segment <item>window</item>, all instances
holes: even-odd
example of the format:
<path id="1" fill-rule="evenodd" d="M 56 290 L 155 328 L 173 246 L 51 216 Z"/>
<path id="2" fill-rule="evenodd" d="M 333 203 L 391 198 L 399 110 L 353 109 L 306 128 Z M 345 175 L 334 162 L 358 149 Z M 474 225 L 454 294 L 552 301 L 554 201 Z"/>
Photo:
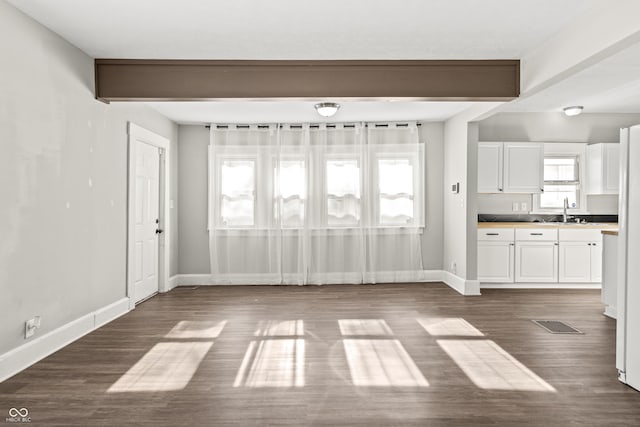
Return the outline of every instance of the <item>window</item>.
<path id="1" fill-rule="evenodd" d="M 234 227 L 245 227 L 254 225 L 255 203 L 255 168 L 256 164 L 255 160 L 247 159 L 224 159 L 221 161 L 220 174 L 220 210 L 221 222 L 223 226 Z"/>
<path id="2" fill-rule="evenodd" d="M 274 214 L 277 221 L 281 221 L 282 226 L 287 227 L 298 227 L 302 225 L 304 221 L 305 197 L 306 190 L 305 169 L 305 160 L 289 159 L 287 160 L 282 160 L 274 166 L 274 182 L 277 184 L 274 192 Z"/>
<path id="3" fill-rule="evenodd" d="M 414 217 L 414 168 L 410 159 L 404 158 L 378 159 L 378 205 L 379 216 L 378 220 L 380 225 L 401 225 L 412 224 Z"/>
<path id="4" fill-rule="evenodd" d="M 336 159 L 326 161 L 327 199 L 327 221 L 329 226 L 342 226 L 357 225 L 360 220 L 360 169 L 358 159 Z"/>
<path id="5" fill-rule="evenodd" d="M 289 235 L 297 235 L 295 230 L 305 227 L 312 230 L 360 228 L 420 228 L 424 226 L 424 146 L 418 141 L 416 129 L 400 126 L 391 133 L 388 128 L 369 128 L 358 125 L 321 128 L 274 126 L 267 129 L 226 125 L 212 130 L 212 144 L 210 148 L 209 229 L 232 230 L 232 235 L 251 230 L 267 234 L 271 229 L 286 228 Z"/>
<path id="6" fill-rule="evenodd" d="M 580 189 L 578 156 L 545 156 L 544 163 L 544 191 L 540 196 L 540 208 L 545 209 L 563 209 L 565 198 L 568 198 L 568 205 L 570 209 L 580 209 Z"/>

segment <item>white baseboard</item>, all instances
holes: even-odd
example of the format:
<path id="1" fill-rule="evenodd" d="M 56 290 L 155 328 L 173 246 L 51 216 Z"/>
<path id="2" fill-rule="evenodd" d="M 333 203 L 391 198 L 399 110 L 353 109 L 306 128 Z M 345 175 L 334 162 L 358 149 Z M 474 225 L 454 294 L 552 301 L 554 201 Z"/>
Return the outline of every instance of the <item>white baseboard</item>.
<path id="1" fill-rule="evenodd" d="M 173 276 L 170 280 L 171 287 L 182 286 L 209 286 L 232 285 L 298 285 L 296 275 L 285 275 L 285 283 L 282 283 L 279 274 L 230 274 L 216 277 L 210 274 L 181 274 Z M 373 274 L 366 275 L 365 282 L 387 283 L 424 282 L 443 282 L 443 272 L 439 270 L 425 270 L 421 271 L 380 272 Z M 319 285 L 324 284 L 339 284 L 348 283 L 359 284 L 363 282 L 361 274 L 330 273 L 320 278 L 309 277 L 309 284 Z"/>
<path id="2" fill-rule="evenodd" d="M 67 345 L 98 328 L 128 312 L 129 308 L 129 298 L 123 298 L 115 302 L 72 321 L 58 328 L 32 340 L 10 351 L 0 355 L 0 383 Z"/>
<path id="3" fill-rule="evenodd" d="M 603 314 L 613 319 L 617 319 L 617 310 L 615 307 L 607 306 L 606 306 Z"/>
<path id="4" fill-rule="evenodd" d="M 601 283 L 485 283 L 483 282 L 479 284 L 481 289 L 601 289 Z"/>
<path id="5" fill-rule="evenodd" d="M 178 286 L 178 280 L 180 276 L 181 275 L 174 275 L 170 277 L 167 283 L 167 289 L 163 292 L 168 292 Z"/>
<path id="6" fill-rule="evenodd" d="M 456 291 L 461 294 L 467 296 L 476 296 L 480 295 L 480 282 L 476 280 L 468 280 L 447 271 L 443 271 L 442 281 Z"/>

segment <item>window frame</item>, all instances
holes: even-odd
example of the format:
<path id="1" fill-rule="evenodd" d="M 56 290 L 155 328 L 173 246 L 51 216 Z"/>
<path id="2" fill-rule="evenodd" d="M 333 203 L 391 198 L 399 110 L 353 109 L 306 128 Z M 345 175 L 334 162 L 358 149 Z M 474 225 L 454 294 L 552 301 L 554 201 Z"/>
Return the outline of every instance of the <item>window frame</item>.
<path id="1" fill-rule="evenodd" d="M 240 154 L 221 153 L 215 155 L 215 175 L 214 190 L 215 227 L 219 229 L 237 230 L 248 229 L 255 229 L 260 227 L 258 215 L 259 191 L 258 187 L 259 161 L 258 156 L 250 155 L 244 153 Z M 252 161 L 254 166 L 253 169 L 254 173 L 253 180 L 253 225 L 234 225 L 224 224 L 222 213 L 222 167 L 225 161 Z"/>
<path id="2" fill-rule="evenodd" d="M 424 226 L 420 224 L 420 208 L 419 204 L 423 199 L 420 193 L 422 190 L 420 180 L 420 166 L 418 153 L 412 152 L 388 152 L 380 151 L 373 153 L 372 163 L 375 169 L 374 178 L 375 182 L 370 191 L 374 208 L 373 211 L 374 214 L 373 223 L 376 227 L 383 228 L 401 228 L 406 227 L 411 228 Z M 380 179 L 380 170 L 379 168 L 381 160 L 407 160 L 412 167 L 412 183 L 413 189 L 411 197 L 413 212 L 411 222 L 404 224 L 383 224 L 381 221 L 381 192 L 379 187 Z"/>
<path id="3" fill-rule="evenodd" d="M 363 228 L 376 229 L 381 233 L 390 230 L 404 229 L 421 233 L 425 226 L 426 208 L 425 197 L 426 193 L 424 155 L 424 142 L 417 146 L 400 144 L 366 144 L 350 146 L 330 145 L 301 147 L 276 154 L 266 147 L 257 147 L 255 151 L 242 152 L 245 147 L 232 147 L 228 150 L 209 145 L 209 210 L 214 215 L 209 215 L 208 230 L 216 229 L 223 232 L 264 231 L 279 228 L 295 233 L 305 228 L 316 230 L 331 230 L 342 233 Z M 380 216 L 379 160 L 394 160 L 408 160 L 413 169 L 413 217 L 411 222 L 400 224 L 382 224 Z M 231 225 L 223 223 L 222 210 L 222 166 L 227 161 L 248 161 L 253 163 L 253 225 Z M 359 207 L 359 218 L 357 222 L 345 224 L 330 224 L 328 212 L 328 165 L 329 161 L 354 161 L 358 169 L 359 194 L 357 200 Z M 290 161 L 300 161 L 304 164 L 305 184 L 305 193 L 302 201 L 305 211 L 301 224 L 291 225 L 282 224 L 280 201 L 282 197 L 276 194 L 277 186 L 275 170 L 279 160 Z"/>
<path id="4" fill-rule="evenodd" d="M 576 158 L 577 177 L 577 181 L 543 181 L 543 185 L 550 183 L 552 185 L 573 184 L 577 185 L 576 194 L 577 207 L 567 209 L 572 214 L 588 214 L 587 205 L 587 195 L 583 188 L 585 180 L 585 170 L 586 148 L 586 144 L 580 143 L 544 143 L 544 159 L 549 158 Z M 532 204 L 533 209 L 530 213 L 551 214 L 559 214 L 563 213 L 563 208 L 557 208 L 541 207 L 541 198 L 540 194 L 534 194 Z"/>
<path id="5" fill-rule="evenodd" d="M 363 203 L 369 195 L 364 186 L 363 167 L 364 163 L 362 157 L 359 153 L 347 152 L 343 153 L 337 152 L 327 153 L 322 160 L 323 180 L 322 196 L 323 214 L 322 228 L 335 229 L 341 229 L 358 228 L 367 223 L 368 219 L 363 217 L 366 213 L 363 207 Z M 358 169 L 358 210 L 359 216 L 356 222 L 349 224 L 329 224 L 329 193 L 328 182 L 329 178 L 328 169 L 328 163 L 331 161 L 355 161 Z"/>
<path id="6" fill-rule="evenodd" d="M 270 168 L 271 174 L 270 196 L 273 212 L 270 218 L 272 225 L 286 229 L 298 229 L 302 228 L 307 220 L 304 214 L 305 210 L 308 206 L 310 198 L 309 197 L 309 163 L 307 157 L 302 153 L 298 154 L 290 153 L 279 156 L 272 155 Z M 303 166 L 304 178 L 304 193 L 301 199 L 300 198 L 303 208 L 302 225 L 287 225 L 283 223 L 282 212 L 282 195 L 275 192 L 279 184 L 280 174 L 276 178 L 276 173 L 280 168 L 282 161 L 287 162 L 301 162 Z"/>

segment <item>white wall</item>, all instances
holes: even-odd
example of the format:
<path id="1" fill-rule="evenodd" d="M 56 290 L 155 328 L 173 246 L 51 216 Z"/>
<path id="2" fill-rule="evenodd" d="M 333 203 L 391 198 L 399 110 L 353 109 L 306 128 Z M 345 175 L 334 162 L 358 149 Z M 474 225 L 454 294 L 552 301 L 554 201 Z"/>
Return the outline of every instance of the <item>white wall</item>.
<path id="1" fill-rule="evenodd" d="M 179 249 L 179 273 L 184 274 L 206 274 L 210 273 L 207 225 L 207 147 L 209 143 L 209 130 L 202 126 L 184 125 L 179 127 L 179 232 L 180 236 Z M 425 153 L 426 207 L 426 227 L 422 238 L 423 248 L 423 267 L 428 270 L 442 270 L 443 222 L 443 168 L 444 158 L 443 135 L 444 127 L 442 122 L 430 122 L 420 125 L 420 139 L 426 143 Z"/>
<path id="2" fill-rule="evenodd" d="M 123 298 L 126 294 L 127 124 L 129 120 L 169 138 L 175 151 L 178 126 L 143 105 L 106 105 L 95 100 L 93 94 L 93 59 L 5 2 L 0 0 L 0 51 L 3 57 L 0 72 L 0 224 L 0 354 L 24 343 L 24 321 L 35 315 L 42 315 L 42 327 L 36 336 L 41 335 L 83 315 Z M 172 181 L 172 197 L 177 199 L 177 185 Z M 171 262 L 171 271 L 177 271 L 177 258 Z M 177 248 L 176 232 L 171 246 Z M 170 220 L 177 225 L 175 214 Z"/>
<path id="3" fill-rule="evenodd" d="M 499 113 L 479 122 L 479 141 L 544 142 L 583 142 L 587 143 L 610 142 L 619 143 L 619 128 L 631 126 L 640 122 L 640 114 L 593 114 L 585 113 L 578 116 L 568 117 L 561 112 L 553 113 Z"/>
<path id="4" fill-rule="evenodd" d="M 476 224 L 477 218 L 476 202 L 477 192 L 477 152 L 478 126 L 472 123 L 500 104 L 496 103 L 482 103 L 475 105 L 446 121 L 444 128 L 444 218 L 443 253 L 443 269 L 464 279 L 475 279 Z M 456 183 L 460 183 L 460 191 L 457 195 L 451 192 L 451 186 Z"/>
<path id="5" fill-rule="evenodd" d="M 179 226 L 178 231 L 180 235 L 179 248 L 179 265 L 178 270 L 180 274 L 210 274 L 209 240 L 207 228 L 208 200 L 208 159 L 209 129 L 201 125 L 180 125 L 179 130 L 179 166 L 178 170 L 179 196 Z"/>
<path id="6" fill-rule="evenodd" d="M 562 113 L 500 113 L 479 122 L 479 141 L 542 142 L 548 142 L 615 143 L 619 142 L 619 128 L 627 127 L 640 122 L 640 114 L 583 114 L 573 117 L 568 117 Z M 530 209 L 533 201 L 531 195 L 515 194 L 478 194 L 478 212 L 486 214 L 511 214 L 513 202 L 526 203 Z M 618 209 L 618 200 L 616 195 L 589 195 L 587 199 L 587 207 L 590 214 L 616 214 Z"/>

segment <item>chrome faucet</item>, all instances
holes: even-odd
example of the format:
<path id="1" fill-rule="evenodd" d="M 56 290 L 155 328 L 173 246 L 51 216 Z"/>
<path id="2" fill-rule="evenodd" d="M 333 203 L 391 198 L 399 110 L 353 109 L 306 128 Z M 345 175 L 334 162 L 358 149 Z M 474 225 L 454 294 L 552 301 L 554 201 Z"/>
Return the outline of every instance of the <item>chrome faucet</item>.
<path id="1" fill-rule="evenodd" d="M 563 223 L 567 223 L 569 218 L 573 219 L 574 217 L 566 214 L 569 207 L 569 202 L 568 197 L 565 197 L 563 205 Z"/>

